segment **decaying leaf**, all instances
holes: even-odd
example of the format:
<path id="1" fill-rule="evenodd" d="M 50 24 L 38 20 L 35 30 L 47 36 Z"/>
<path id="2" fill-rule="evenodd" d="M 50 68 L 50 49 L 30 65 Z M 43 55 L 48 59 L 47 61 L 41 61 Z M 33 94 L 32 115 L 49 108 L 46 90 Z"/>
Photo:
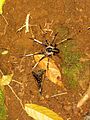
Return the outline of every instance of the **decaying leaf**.
<path id="1" fill-rule="evenodd" d="M 3 10 L 2 9 L 5 2 L 5 0 L 0 0 L 0 14 L 4 13 L 3 12 Z"/>
<path id="2" fill-rule="evenodd" d="M 49 109 L 45 107 L 34 104 L 25 104 L 25 110 L 29 116 L 30 116 L 36 120 L 63 120 L 63 118 L 58 116 L 56 113 Z"/>
<path id="3" fill-rule="evenodd" d="M 0 86 L 9 85 L 12 80 L 13 74 L 9 74 L 11 75 L 3 75 L 1 79 L 0 77 Z"/>
<path id="4" fill-rule="evenodd" d="M 49 80 L 58 85 L 61 87 L 65 87 L 64 86 L 61 80 L 61 74 L 59 68 L 56 66 L 55 61 L 50 58 L 49 59 L 49 68 L 47 71 L 47 67 L 48 59 L 47 57 L 45 58 L 41 61 L 40 60 L 39 66 L 41 69 L 45 69 L 46 71 L 46 76 L 47 76 Z M 44 56 L 42 55 L 35 55 L 34 57 L 36 62 L 37 62 Z"/>
<path id="5" fill-rule="evenodd" d="M 42 70 L 38 70 L 37 72 L 32 71 L 32 73 L 37 83 L 38 89 L 40 94 L 42 94 L 42 82 L 43 76 L 46 70 L 40 69 Z"/>

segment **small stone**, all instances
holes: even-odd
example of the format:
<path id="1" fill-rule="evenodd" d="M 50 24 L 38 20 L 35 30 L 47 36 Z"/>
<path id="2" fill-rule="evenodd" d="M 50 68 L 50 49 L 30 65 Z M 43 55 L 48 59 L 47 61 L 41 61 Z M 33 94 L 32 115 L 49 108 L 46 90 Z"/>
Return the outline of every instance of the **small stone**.
<path id="1" fill-rule="evenodd" d="M 51 96 L 47 95 L 44 97 L 48 99 L 48 98 Z"/>
<path id="2" fill-rule="evenodd" d="M 65 104 L 64 108 L 66 111 L 70 111 L 71 110 L 71 106 L 66 106 Z"/>

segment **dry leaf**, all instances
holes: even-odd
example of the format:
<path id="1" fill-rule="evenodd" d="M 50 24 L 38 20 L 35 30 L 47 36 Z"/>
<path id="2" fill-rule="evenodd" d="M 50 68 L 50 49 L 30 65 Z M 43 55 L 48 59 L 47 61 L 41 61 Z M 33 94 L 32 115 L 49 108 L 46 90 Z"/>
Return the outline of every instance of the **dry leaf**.
<path id="1" fill-rule="evenodd" d="M 61 74 L 59 68 L 56 66 L 55 61 L 50 58 L 49 59 L 49 68 L 47 71 L 47 67 L 48 59 L 47 57 L 45 58 L 41 61 L 40 60 L 39 66 L 41 69 L 45 69 L 46 71 L 46 76 L 47 76 L 49 80 L 58 85 L 61 87 L 65 87 L 64 86 L 62 82 L 61 80 L 60 82 L 61 78 Z M 37 62 L 44 56 L 42 55 L 35 55 L 34 57 L 36 62 Z"/>
<path id="2" fill-rule="evenodd" d="M 56 113 L 49 109 L 45 107 L 34 104 L 25 104 L 25 110 L 29 116 L 30 116 L 36 120 L 63 120 L 63 118 L 59 117 Z"/>
<path id="3" fill-rule="evenodd" d="M 0 13 L 1 15 L 3 11 L 2 8 L 5 2 L 5 0 L 0 0 Z"/>
<path id="4" fill-rule="evenodd" d="M 0 80 L 0 86 L 9 85 L 12 80 L 13 74 L 9 74 L 11 75 L 3 75 L 1 79 Z"/>

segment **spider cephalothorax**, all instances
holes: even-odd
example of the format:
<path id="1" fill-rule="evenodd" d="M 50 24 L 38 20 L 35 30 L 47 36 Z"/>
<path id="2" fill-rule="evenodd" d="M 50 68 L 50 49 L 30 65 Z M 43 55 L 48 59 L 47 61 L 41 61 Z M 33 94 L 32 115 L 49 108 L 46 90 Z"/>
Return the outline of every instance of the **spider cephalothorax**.
<path id="1" fill-rule="evenodd" d="M 58 48 L 51 46 L 47 46 L 45 50 L 45 51 L 46 56 L 51 56 L 59 53 L 60 52 Z"/>

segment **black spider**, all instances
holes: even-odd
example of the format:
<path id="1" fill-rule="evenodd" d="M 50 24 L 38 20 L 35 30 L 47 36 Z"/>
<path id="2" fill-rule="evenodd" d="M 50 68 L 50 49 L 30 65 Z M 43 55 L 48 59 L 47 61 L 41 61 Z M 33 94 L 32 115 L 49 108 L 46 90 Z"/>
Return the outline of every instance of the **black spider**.
<path id="1" fill-rule="evenodd" d="M 63 40 L 58 43 L 54 43 L 55 41 L 55 39 L 58 33 L 56 33 L 53 38 L 50 44 L 46 39 L 45 42 L 42 42 L 34 38 L 29 38 L 35 41 L 33 42 L 36 42 L 44 47 L 46 49 L 44 51 L 35 53 L 33 54 L 28 54 L 24 56 L 28 56 L 28 57 L 40 54 L 45 55 L 34 65 L 33 69 L 38 65 L 40 61 L 41 61 L 46 57 L 48 57 L 47 69 L 48 68 L 49 58 L 50 57 L 54 55 L 56 55 L 60 53 L 60 51 L 57 47 L 58 45 L 66 41 L 71 39 L 72 38 L 68 38 Z"/>

